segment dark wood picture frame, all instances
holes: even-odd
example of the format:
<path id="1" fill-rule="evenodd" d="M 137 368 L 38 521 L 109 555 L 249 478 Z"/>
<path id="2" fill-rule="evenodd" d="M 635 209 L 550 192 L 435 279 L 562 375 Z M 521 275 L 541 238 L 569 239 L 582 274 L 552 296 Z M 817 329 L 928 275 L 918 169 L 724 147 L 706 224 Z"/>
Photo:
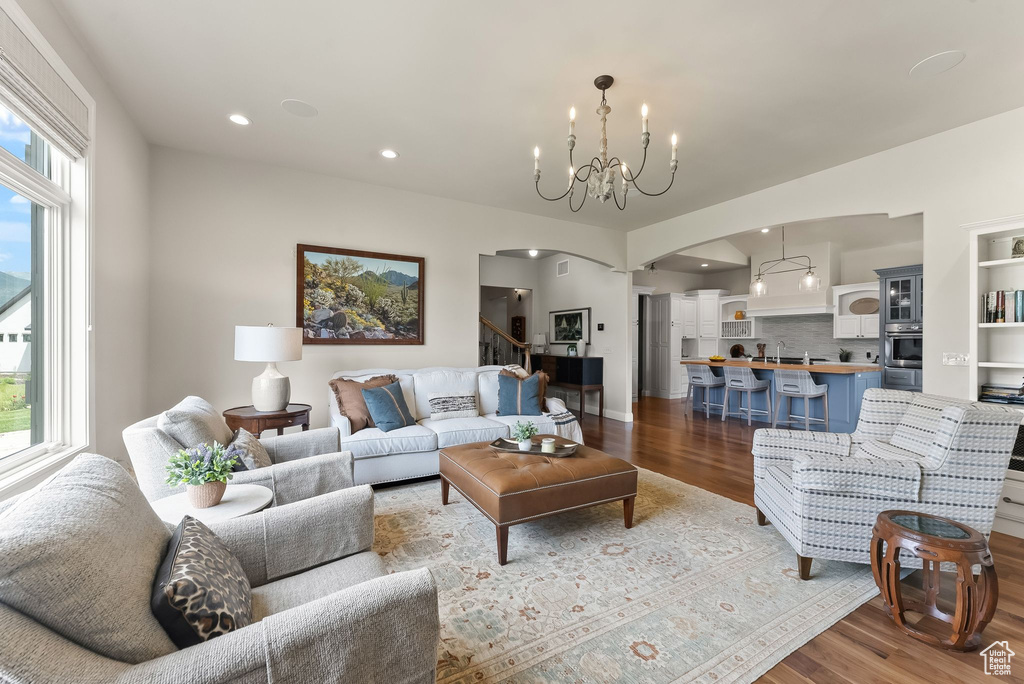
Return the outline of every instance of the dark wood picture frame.
<path id="1" fill-rule="evenodd" d="M 424 345 L 424 303 L 425 259 L 420 257 L 328 247 L 304 244 L 298 244 L 296 252 L 296 326 L 303 329 L 303 344 L 316 344 L 339 345 L 351 344 L 360 345 Z M 332 324 L 325 321 L 323 325 L 307 320 L 305 291 L 306 279 L 305 260 L 309 254 L 322 254 L 359 259 L 370 259 L 411 264 L 415 264 L 417 268 L 416 293 L 416 328 L 413 336 L 398 336 L 408 335 L 409 331 L 400 331 L 388 332 L 394 336 L 387 338 L 351 337 L 330 337 L 312 336 L 318 327 L 328 327 Z"/>

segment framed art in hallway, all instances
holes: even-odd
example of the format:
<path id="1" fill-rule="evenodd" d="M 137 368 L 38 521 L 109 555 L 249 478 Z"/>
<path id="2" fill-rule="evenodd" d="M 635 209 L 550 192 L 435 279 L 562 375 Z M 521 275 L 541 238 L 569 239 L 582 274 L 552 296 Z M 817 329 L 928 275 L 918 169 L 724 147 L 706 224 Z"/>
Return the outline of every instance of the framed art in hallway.
<path id="1" fill-rule="evenodd" d="M 549 312 L 549 327 L 550 343 L 555 344 L 563 344 L 576 343 L 581 339 L 588 344 L 590 340 L 590 318 L 591 308 L 584 308 L 555 311 Z"/>
<path id="2" fill-rule="evenodd" d="M 383 253 L 299 244 L 297 250 L 297 326 L 303 328 L 303 344 L 423 344 L 424 258 Z"/>

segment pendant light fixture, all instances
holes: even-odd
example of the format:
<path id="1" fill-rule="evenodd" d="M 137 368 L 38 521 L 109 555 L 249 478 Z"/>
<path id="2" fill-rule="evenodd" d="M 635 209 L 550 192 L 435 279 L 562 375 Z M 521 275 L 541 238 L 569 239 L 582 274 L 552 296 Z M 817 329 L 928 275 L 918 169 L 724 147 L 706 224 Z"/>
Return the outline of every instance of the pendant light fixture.
<path id="1" fill-rule="evenodd" d="M 817 274 L 809 256 L 803 255 L 787 257 L 785 251 L 785 226 L 781 228 L 782 236 L 782 258 L 762 262 L 758 269 L 757 275 L 750 285 L 750 296 L 755 298 L 767 296 L 768 288 L 765 278 L 768 274 L 778 274 L 792 272 L 802 272 L 798 285 L 798 290 L 803 293 L 820 292 L 821 280 Z M 795 266 L 791 268 L 784 268 L 790 265 Z"/>

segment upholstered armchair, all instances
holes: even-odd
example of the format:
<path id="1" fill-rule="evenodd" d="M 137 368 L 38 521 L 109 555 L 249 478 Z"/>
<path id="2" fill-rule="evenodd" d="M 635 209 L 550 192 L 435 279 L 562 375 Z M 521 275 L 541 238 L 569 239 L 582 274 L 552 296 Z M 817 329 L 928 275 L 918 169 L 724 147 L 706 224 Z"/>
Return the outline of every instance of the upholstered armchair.
<path id="1" fill-rule="evenodd" d="M 271 466 L 234 473 L 231 484 L 261 484 L 274 492 L 273 505 L 283 505 L 354 486 L 352 453 L 341 450 L 338 428 L 330 427 L 259 439 L 272 461 Z M 184 486 L 174 487 L 167 486 L 165 466 L 169 458 L 181 449 L 215 441 L 225 445 L 230 442 L 232 434 L 221 416 L 208 403 L 197 397 L 188 397 L 175 407 L 158 416 L 147 418 L 126 428 L 122 435 L 140 487 L 150 502 L 185 490 Z M 177 439 L 160 426 L 167 425 L 166 417 L 173 413 L 179 417 L 178 426 L 183 413 L 188 418 L 199 416 L 189 430 L 176 429 Z"/>
<path id="2" fill-rule="evenodd" d="M 171 534 L 154 513 L 128 474 L 112 460 L 83 454 L 41 489 L 0 508 L 0 638 L 0 681 L 21 684 L 41 682 L 211 684 L 222 682 L 392 682 L 434 684 L 439 630 L 436 586 L 428 569 L 388 574 L 379 556 L 373 551 L 373 492 L 366 484 L 209 526 L 239 561 L 251 585 L 252 624 L 182 650 L 172 644 L 149 608 L 152 585 Z"/>
<path id="3" fill-rule="evenodd" d="M 797 552 L 801 577 L 808 579 L 812 558 L 869 563 L 872 528 L 879 512 L 890 509 L 912 510 L 951 518 L 989 535 L 999 495 L 1022 416 L 1011 408 L 898 390 L 868 389 L 864 396 L 858 426 L 853 434 L 767 429 L 756 430 L 753 443 L 755 489 L 754 498 L 760 525 L 770 521 Z M 908 558 L 905 566 L 920 567 L 920 560 Z"/>

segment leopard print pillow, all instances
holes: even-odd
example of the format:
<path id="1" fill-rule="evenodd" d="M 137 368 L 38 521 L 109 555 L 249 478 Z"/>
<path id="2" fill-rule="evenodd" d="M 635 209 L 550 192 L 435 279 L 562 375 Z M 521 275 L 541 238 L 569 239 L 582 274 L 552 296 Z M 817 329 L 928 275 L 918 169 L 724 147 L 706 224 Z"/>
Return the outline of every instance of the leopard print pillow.
<path id="1" fill-rule="evenodd" d="M 155 579 L 152 600 L 152 611 L 173 642 L 180 648 L 192 646 L 248 625 L 252 622 L 251 586 L 240 564 L 223 542 L 201 522 L 186 515 L 177 528 L 168 545 L 168 551 Z"/>

